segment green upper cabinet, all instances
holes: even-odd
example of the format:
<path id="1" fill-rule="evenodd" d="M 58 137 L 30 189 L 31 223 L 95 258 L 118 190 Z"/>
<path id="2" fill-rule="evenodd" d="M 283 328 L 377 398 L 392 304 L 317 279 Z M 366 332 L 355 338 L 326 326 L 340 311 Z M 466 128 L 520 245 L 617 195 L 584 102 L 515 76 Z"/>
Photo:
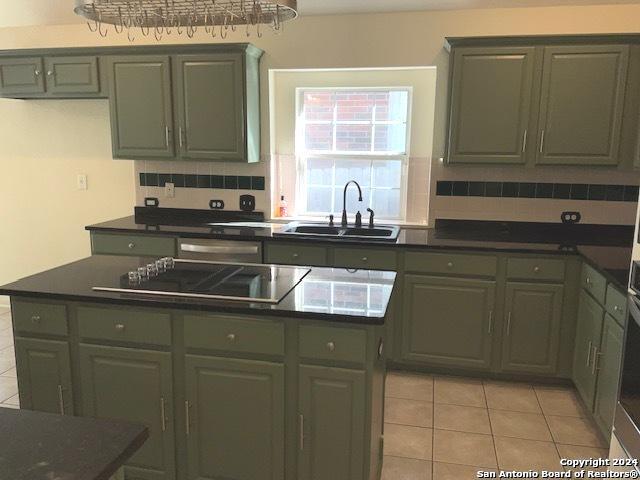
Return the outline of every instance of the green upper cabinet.
<path id="1" fill-rule="evenodd" d="M 459 367 L 487 370 L 491 367 L 491 354 L 492 336 L 494 332 L 494 308 L 496 287 L 494 281 L 450 278 L 421 275 L 404 275 L 404 293 L 402 333 L 402 360 L 422 363 L 426 365 Z"/>
<path id="2" fill-rule="evenodd" d="M 173 411 L 174 413 L 171 353 L 145 350 L 81 344 L 79 348 L 83 414 L 90 417 L 118 419 L 146 425 L 149 429 L 149 437 L 142 447 L 125 465 L 126 478 L 145 480 L 175 480 L 175 452 Z"/>
<path id="3" fill-rule="evenodd" d="M 629 58 L 629 47 L 624 45 L 608 45 L 604 46 L 582 45 L 545 47 L 540 109 L 539 115 L 537 164 L 578 165 L 617 165 L 619 161 L 619 150 Z"/>
<path id="4" fill-rule="evenodd" d="M 43 61 L 42 57 L 29 57 L 25 58 L 12 58 L 0 59 L 0 95 L 7 96 L 26 94 L 40 94 L 45 92 L 45 87 L 43 71 Z"/>
<path id="5" fill-rule="evenodd" d="M 365 399 L 365 381 L 366 375 L 364 371 L 305 365 L 299 367 L 299 411 L 298 422 L 299 436 L 297 444 L 299 451 L 297 480 L 364 480 L 372 477 L 365 477 L 365 448 L 370 448 L 365 443 L 365 423 L 367 403 Z"/>
<path id="6" fill-rule="evenodd" d="M 583 289 L 580 293 L 576 329 L 573 368 L 573 381 L 584 402 L 590 410 L 593 408 L 596 384 L 596 354 L 601 341 L 604 312 L 603 308 L 588 294 Z"/>
<path id="7" fill-rule="evenodd" d="M 451 107 L 449 131 L 448 163 L 476 163 L 525 164 L 529 138 L 532 98 L 532 89 L 535 73 L 534 67 L 535 47 L 472 47 L 456 49 L 453 55 L 453 65 L 451 93 Z"/>
<path id="8" fill-rule="evenodd" d="M 513 282 L 508 282 L 506 290 L 505 313 L 502 365 L 502 371 L 519 372 L 537 374 L 556 374 L 557 364 L 561 322 L 562 318 L 563 285 L 554 285 Z"/>
<path id="9" fill-rule="evenodd" d="M 17 370 L 21 407 L 28 409 L 52 413 L 74 415 L 69 349 L 67 341 L 60 341 L 37 339 L 29 339 L 17 337 L 15 343 Z"/>
<path id="10" fill-rule="evenodd" d="M 285 415 L 284 410 L 284 365 L 270 362 L 186 355 L 186 397 L 185 412 L 187 419 L 188 480 L 224 480 L 228 479 L 279 480 L 284 478 Z"/>
<path id="11" fill-rule="evenodd" d="M 174 158 L 173 127 L 173 112 L 172 107 L 170 60 L 168 56 L 150 56 L 131 56 L 109 57 L 106 62 L 109 80 L 109 97 L 111 117 L 113 158 Z"/>
<path id="12" fill-rule="evenodd" d="M 109 57 L 107 63 L 110 94 L 113 152 L 114 158 L 134 159 L 217 160 L 252 162 L 259 161 L 260 143 L 259 120 L 259 61 L 261 50 L 245 45 L 212 52 L 216 47 L 199 48 L 203 53 L 181 54 L 170 49 L 162 56 L 146 55 Z"/>
<path id="13" fill-rule="evenodd" d="M 601 345 L 595 359 L 598 375 L 594 411 L 594 416 L 602 431 L 608 436 L 611 431 L 617 400 L 623 346 L 624 330 L 611 315 L 605 314 Z"/>
<path id="14" fill-rule="evenodd" d="M 175 57 L 175 94 L 177 106 L 180 152 L 180 156 L 185 159 L 204 159 L 241 160 L 245 158 L 245 148 L 243 56 L 239 54 L 210 54 L 206 55 L 180 55 Z"/>
<path id="15" fill-rule="evenodd" d="M 100 90 L 100 82 L 98 72 L 98 58 L 95 56 L 72 56 L 68 57 L 49 57 L 45 58 L 45 67 L 47 91 L 54 95 L 63 95 L 73 93 L 98 93 Z"/>

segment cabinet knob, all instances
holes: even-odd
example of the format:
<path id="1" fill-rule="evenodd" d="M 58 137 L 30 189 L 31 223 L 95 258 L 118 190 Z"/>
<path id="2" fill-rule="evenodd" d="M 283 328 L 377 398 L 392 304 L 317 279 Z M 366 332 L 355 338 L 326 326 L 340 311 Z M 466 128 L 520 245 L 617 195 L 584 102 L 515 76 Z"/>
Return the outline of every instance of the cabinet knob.
<path id="1" fill-rule="evenodd" d="M 37 324 L 39 324 L 41 320 L 41 317 L 38 315 L 33 315 L 31 318 L 32 323 Z"/>
<path id="2" fill-rule="evenodd" d="M 135 243 L 132 242 L 128 244 L 128 248 L 130 249 L 134 249 L 135 247 Z"/>
<path id="3" fill-rule="evenodd" d="M 368 257 L 364 256 L 361 260 L 364 262 L 367 262 L 368 261 Z"/>
<path id="4" fill-rule="evenodd" d="M 621 307 L 620 307 L 616 305 L 612 308 L 614 308 L 614 311 L 619 312 L 622 310 Z"/>
<path id="5" fill-rule="evenodd" d="M 539 266 L 535 266 L 533 269 L 534 273 L 538 273 L 540 272 L 540 268 Z"/>
<path id="6" fill-rule="evenodd" d="M 48 70 L 47 72 L 47 76 L 53 76 L 54 72 L 52 70 Z"/>
<path id="7" fill-rule="evenodd" d="M 236 338 L 236 335 L 232 333 L 231 333 L 227 335 L 227 339 L 231 342 L 235 342 Z"/>
<path id="8" fill-rule="evenodd" d="M 454 267 L 454 266 L 453 262 L 448 262 L 447 265 L 448 268 L 450 269 Z"/>
<path id="9" fill-rule="evenodd" d="M 590 277 L 586 277 L 586 284 L 590 286 L 591 284 L 591 279 Z"/>
<path id="10" fill-rule="evenodd" d="M 335 351 L 335 343 L 331 341 L 326 344 L 328 350 L 332 352 Z"/>
<path id="11" fill-rule="evenodd" d="M 119 332 L 123 332 L 125 329 L 125 325 L 120 323 L 116 324 L 114 325 L 115 330 Z"/>
<path id="12" fill-rule="evenodd" d="M 36 69 L 34 72 L 35 76 L 40 76 L 41 72 L 39 69 Z"/>
<path id="13" fill-rule="evenodd" d="M 299 254 L 297 253 L 293 253 L 292 256 L 294 258 L 298 258 L 299 256 Z"/>

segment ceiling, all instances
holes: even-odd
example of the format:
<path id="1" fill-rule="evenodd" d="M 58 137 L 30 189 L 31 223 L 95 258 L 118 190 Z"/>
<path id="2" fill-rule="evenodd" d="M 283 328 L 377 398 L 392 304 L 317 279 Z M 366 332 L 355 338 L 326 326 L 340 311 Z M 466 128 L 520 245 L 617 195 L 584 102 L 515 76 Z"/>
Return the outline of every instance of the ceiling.
<path id="1" fill-rule="evenodd" d="M 640 0 L 298 0 L 299 8 L 301 15 L 310 15 L 344 13 L 384 12 L 399 11 L 434 10 L 477 8 L 523 7 L 565 5 L 617 4 L 640 3 Z M 73 13 L 74 0 L 0 0 L 0 27 L 32 25 L 63 24 L 76 23 L 82 20 Z"/>

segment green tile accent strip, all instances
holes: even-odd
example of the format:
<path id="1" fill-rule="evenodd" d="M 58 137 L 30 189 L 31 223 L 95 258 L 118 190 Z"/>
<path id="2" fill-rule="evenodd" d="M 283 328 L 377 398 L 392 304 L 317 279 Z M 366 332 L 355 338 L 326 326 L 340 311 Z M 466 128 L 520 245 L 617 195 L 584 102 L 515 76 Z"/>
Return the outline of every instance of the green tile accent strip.
<path id="1" fill-rule="evenodd" d="M 473 197 L 532 198 L 547 198 L 573 200 L 607 201 L 626 202 L 638 202 L 639 186 L 635 185 L 613 185 L 553 183 L 505 182 L 459 181 L 438 181 L 436 187 L 436 195 L 441 196 Z"/>

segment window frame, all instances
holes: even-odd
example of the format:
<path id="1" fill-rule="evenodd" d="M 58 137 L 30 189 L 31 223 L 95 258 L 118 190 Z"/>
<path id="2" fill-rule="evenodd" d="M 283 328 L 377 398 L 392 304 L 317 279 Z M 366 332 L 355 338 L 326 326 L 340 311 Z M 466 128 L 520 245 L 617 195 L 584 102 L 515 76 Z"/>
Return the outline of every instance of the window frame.
<path id="1" fill-rule="evenodd" d="M 388 86 L 366 87 L 351 86 L 347 87 L 295 87 L 295 145 L 296 167 L 296 215 L 314 218 L 325 218 L 331 214 L 336 214 L 341 212 L 307 212 L 307 185 L 306 181 L 307 167 L 307 158 L 324 158 L 334 160 L 367 160 L 372 162 L 379 161 L 399 161 L 401 166 L 400 199 L 400 207 L 398 216 L 393 217 L 376 214 L 376 218 L 387 220 L 405 221 L 407 212 L 408 184 L 408 166 L 410 155 L 413 95 L 413 86 Z M 408 96 L 407 101 L 406 135 L 405 140 L 405 152 L 369 152 L 319 151 L 313 150 L 307 151 L 301 148 L 304 143 L 304 128 L 305 122 L 300 121 L 304 104 L 304 94 L 310 91 L 354 91 L 358 92 L 379 91 L 390 92 L 397 91 L 406 92 Z M 335 117 L 331 121 L 317 122 L 334 125 L 340 124 L 369 125 L 375 133 L 375 125 L 394 124 L 398 122 L 380 121 L 344 121 L 337 123 Z M 375 143 L 375 137 L 372 137 L 372 147 Z M 332 189 L 336 187 L 333 181 Z M 332 174 L 335 174 L 335 166 Z M 336 137 L 334 132 L 334 143 Z M 375 188 L 370 188 L 371 192 Z"/>

